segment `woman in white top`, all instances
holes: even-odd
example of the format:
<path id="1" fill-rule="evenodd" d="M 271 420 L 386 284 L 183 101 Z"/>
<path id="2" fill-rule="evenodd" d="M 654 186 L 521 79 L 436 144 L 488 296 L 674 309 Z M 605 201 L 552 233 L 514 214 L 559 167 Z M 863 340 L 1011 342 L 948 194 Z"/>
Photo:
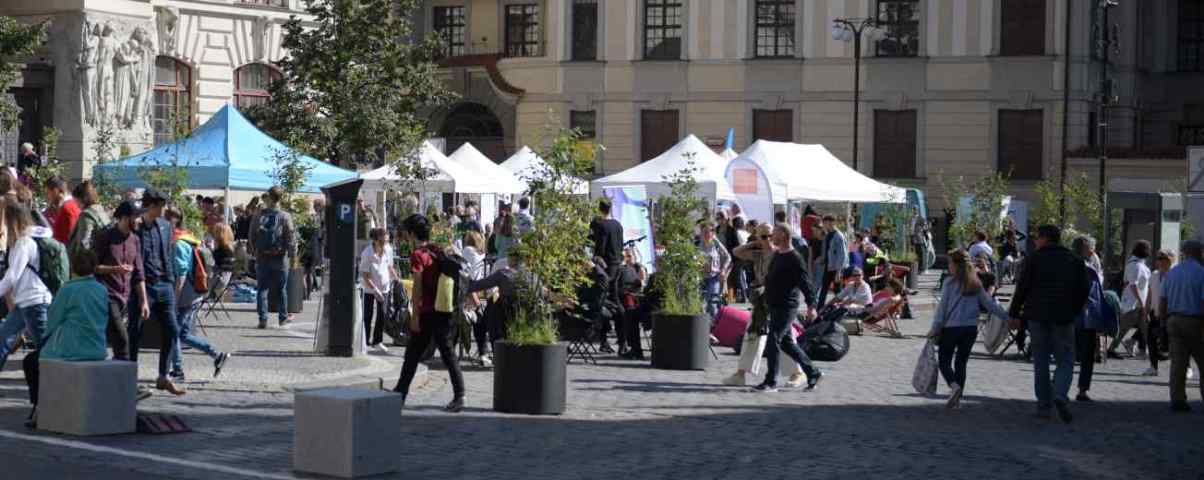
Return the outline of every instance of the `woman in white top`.
<path id="1" fill-rule="evenodd" d="M 476 359 L 479 364 L 486 367 L 492 366 L 492 362 L 489 352 L 489 327 L 481 311 L 482 302 L 478 293 L 472 293 L 466 301 L 465 310 L 465 316 L 472 324 L 473 336 L 477 346 Z M 474 230 L 467 230 L 463 236 L 462 241 L 462 256 L 469 267 L 468 277 L 475 282 L 485 277 L 486 268 L 485 261 L 487 253 L 487 246 L 485 238 L 481 233 Z"/>
<path id="2" fill-rule="evenodd" d="M 33 237 L 49 238 L 51 234 L 49 229 L 34 225 L 29 209 L 16 202 L 4 201 L 4 228 L 6 240 L 8 269 L 0 282 L 0 297 L 11 296 L 13 308 L 0 325 L 0 359 L 7 358 L 10 338 L 26 329 L 33 334 L 34 340 L 40 348 L 47 319 L 47 311 L 53 296 L 36 272 L 40 267 L 38 249 Z"/>
<path id="3" fill-rule="evenodd" d="M 1121 299 L 1120 325 L 1119 332 L 1108 348 L 1107 355 L 1111 358 L 1122 358 L 1116 353 L 1116 349 L 1120 344 L 1130 328 L 1137 328 L 1143 338 L 1148 337 L 1148 314 L 1149 310 L 1148 297 L 1151 272 L 1146 263 L 1151 253 L 1151 247 L 1149 241 L 1141 240 L 1134 244 L 1131 255 L 1126 264 L 1124 272 L 1124 287 Z M 1131 350 L 1136 338 L 1124 342 L 1126 348 Z"/>
<path id="4" fill-rule="evenodd" d="M 1165 314 L 1162 310 L 1161 299 L 1161 285 L 1164 277 L 1175 263 L 1175 254 L 1168 250 L 1162 250 L 1156 253 L 1154 263 L 1155 269 L 1149 279 L 1149 292 L 1148 296 L 1150 307 L 1148 334 L 1146 338 L 1147 346 L 1147 354 L 1150 366 L 1143 374 L 1143 376 L 1158 376 L 1158 362 L 1167 359 L 1161 353 L 1159 348 L 1160 342 L 1165 331 Z"/>
<path id="5" fill-rule="evenodd" d="M 369 339 L 368 345 L 382 352 L 387 352 L 387 348 L 382 344 L 384 323 L 388 313 L 388 297 L 394 277 L 400 278 L 394 264 L 394 254 L 389 242 L 389 235 L 384 228 L 372 228 L 369 233 L 370 243 L 360 255 L 359 269 L 362 275 L 364 336 Z M 372 329 L 374 313 L 377 318 L 375 330 Z"/>

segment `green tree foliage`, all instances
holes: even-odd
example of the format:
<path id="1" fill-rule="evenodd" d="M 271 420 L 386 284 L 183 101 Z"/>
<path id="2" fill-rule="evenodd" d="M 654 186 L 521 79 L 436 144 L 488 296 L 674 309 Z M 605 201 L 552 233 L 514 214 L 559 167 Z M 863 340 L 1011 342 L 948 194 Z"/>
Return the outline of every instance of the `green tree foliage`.
<path id="1" fill-rule="evenodd" d="M 115 147 L 114 132 L 110 122 L 101 122 L 94 132 L 91 148 L 96 167 L 114 160 L 112 153 Z M 92 177 L 93 184 L 103 204 L 111 211 L 120 203 L 123 191 L 113 177 L 113 173 L 109 171 L 99 171 L 94 169 Z"/>
<path id="2" fill-rule="evenodd" d="M 534 218 L 533 230 L 522 235 L 514 248 L 521 259 L 521 270 L 528 273 L 519 277 L 515 315 L 507 329 L 507 341 L 522 345 L 546 345 L 558 341 L 556 324 L 553 319 L 553 310 L 562 307 L 565 299 L 574 298 L 578 287 L 589 280 L 587 275 L 591 260 L 588 254 L 589 236 L 590 202 L 583 196 L 574 194 L 574 180 L 591 172 L 596 150 L 579 149 L 581 133 L 574 130 L 557 130 L 549 133 L 545 146 L 536 152 L 547 165 L 530 173 L 526 180 L 541 186 L 529 193 L 533 204 L 539 209 Z"/>
<path id="3" fill-rule="evenodd" d="M 0 92 L 6 91 L 8 87 L 14 83 L 20 75 L 21 65 L 25 58 L 31 55 L 46 41 L 46 22 L 34 24 L 22 24 L 12 17 L 0 16 Z M 19 109 L 13 100 L 0 94 L 0 127 L 5 130 L 15 128 L 18 124 Z"/>
<path id="4" fill-rule="evenodd" d="M 279 186 L 286 192 L 278 207 L 290 214 L 298 233 L 299 252 L 309 252 L 308 244 L 317 225 L 317 220 L 313 214 L 308 197 L 296 194 L 303 186 L 314 165 L 306 163 L 297 151 L 286 148 L 278 148 L 273 151 L 273 158 L 274 166 L 269 175 L 275 185 Z M 293 262 L 299 265 L 300 260 L 300 255 L 292 257 Z"/>
<path id="5" fill-rule="evenodd" d="M 670 188 L 670 193 L 657 198 L 657 213 L 655 217 L 656 240 L 664 251 L 657 256 L 656 267 L 658 271 L 656 288 L 664 293 L 662 313 L 673 315 L 695 315 L 703 312 L 703 302 L 700 289 L 704 257 L 694 242 L 695 222 L 703 216 L 707 205 L 699 195 L 695 174 L 698 169 L 692 161 L 693 153 L 687 153 L 688 165 L 685 169 L 665 176 L 664 180 Z"/>
<path id="6" fill-rule="evenodd" d="M 46 191 L 44 187 L 46 181 L 53 177 L 62 177 L 62 165 L 57 154 L 57 147 L 61 132 L 55 127 L 44 127 L 42 133 L 45 156 L 45 163 L 27 170 L 35 200 L 38 205 L 47 205 Z"/>
<path id="7" fill-rule="evenodd" d="M 971 196 L 970 211 L 965 215 L 956 215 L 954 224 L 950 226 L 948 243 L 952 247 L 968 242 L 976 231 L 983 231 L 992 239 L 1002 232 L 1002 224 L 999 217 L 1003 201 L 1010 189 L 1008 176 L 1001 173 L 993 173 L 971 182 L 962 176 L 950 179 L 941 174 L 938 178 L 941 185 L 943 198 L 948 209 L 956 209 L 962 197 Z"/>
<path id="8" fill-rule="evenodd" d="M 279 63 L 284 78 L 271 87 L 271 101 L 248 112 L 261 128 L 274 137 L 295 140 L 293 146 L 307 153 L 345 165 L 353 163 L 376 164 L 386 161 L 408 164 L 416 158 L 413 154 L 426 136 L 428 114 L 452 98 L 452 94 L 439 79 L 435 62 L 439 47 L 434 38 L 417 39 L 411 21 L 412 15 L 420 10 L 423 2 L 416 0 L 369 0 L 347 1 L 306 0 L 306 12 L 313 17 L 305 22 L 295 16 L 284 24 L 283 48 L 289 55 Z"/>

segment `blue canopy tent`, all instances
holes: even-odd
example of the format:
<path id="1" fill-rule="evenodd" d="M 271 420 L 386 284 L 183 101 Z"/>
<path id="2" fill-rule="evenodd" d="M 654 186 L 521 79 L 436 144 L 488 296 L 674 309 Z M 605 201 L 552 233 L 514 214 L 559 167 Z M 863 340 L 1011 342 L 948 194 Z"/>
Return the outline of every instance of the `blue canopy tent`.
<path id="1" fill-rule="evenodd" d="M 117 184 L 127 188 L 145 188 L 140 169 L 177 165 L 187 170 L 190 189 L 214 189 L 256 191 L 265 191 L 274 185 L 269 173 L 276 167 L 275 161 L 280 152 L 292 151 L 289 147 L 260 131 L 234 108 L 227 104 L 204 124 L 194 130 L 192 134 L 174 143 L 162 145 L 148 151 L 95 167 L 94 173 L 104 172 Z M 301 161 L 312 167 L 300 192 L 317 193 L 320 187 L 357 176 L 356 172 L 339 168 L 305 155 L 300 155 Z"/>

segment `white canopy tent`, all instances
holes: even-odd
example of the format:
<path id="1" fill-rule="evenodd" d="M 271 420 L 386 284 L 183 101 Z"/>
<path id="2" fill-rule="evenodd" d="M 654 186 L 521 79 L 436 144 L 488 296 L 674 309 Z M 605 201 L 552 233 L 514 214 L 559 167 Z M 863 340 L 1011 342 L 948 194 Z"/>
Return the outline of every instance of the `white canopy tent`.
<path id="1" fill-rule="evenodd" d="M 713 202 L 719 200 L 735 201 L 736 197 L 725 175 L 725 166 L 728 162 L 714 152 L 694 135 L 689 135 L 661 155 L 621 172 L 591 182 L 591 197 L 600 197 L 604 187 L 641 185 L 645 188 L 650 199 L 669 194 L 671 189 L 664 179 L 687 168 L 692 160 L 695 170 L 694 178 L 698 182 L 701 194 Z"/>
<path id="2" fill-rule="evenodd" d="M 906 193 L 904 189 L 879 182 L 854 170 L 829 152 L 824 146 L 816 144 L 801 144 L 758 140 L 726 166 L 725 178 L 740 192 L 749 192 L 753 184 L 762 180 L 751 175 L 764 175 L 764 183 L 770 192 L 773 204 L 783 204 L 792 200 L 823 202 L 880 203 L 902 203 L 906 201 Z M 750 193 L 737 193 L 738 196 L 746 196 Z"/>
<path id="3" fill-rule="evenodd" d="M 428 141 L 423 143 L 417 155 L 421 166 L 434 172 L 431 177 L 421 182 L 416 181 L 407 187 L 424 192 L 459 193 L 493 193 L 494 188 L 487 177 L 452 161 Z M 387 165 L 359 175 L 365 182 L 362 190 L 366 192 L 384 191 L 393 188 L 399 188 L 402 180 L 392 165 Z"/>
<path id="4" fill-rule="evenodd" d="M 543 169 L 547 167 L 546 162 L 527 146 L 523 146 L 522 148 L 501 164 L 501 167 L 509 171 L 526 185 L 528 179 L 537 174 Z M 585 195 L 589 194 L 589 183 L 581 179 L 575 179 L 573 182 L 573 193 L 581 195 Z"/>
<path id="5" fill-rule="evenodd" d="M 457 190 L 457 193 L 485 193 L 508 194 L 520 194 L 527 190 L 527 184 L 521 181 L 509 170 L 495 163 L 470 144 L 465 143 L 448 157 L 450 161 L 475 174 L 474 176 L 488 179 L 491 184 L 489 192 L 464 192 Z"/>

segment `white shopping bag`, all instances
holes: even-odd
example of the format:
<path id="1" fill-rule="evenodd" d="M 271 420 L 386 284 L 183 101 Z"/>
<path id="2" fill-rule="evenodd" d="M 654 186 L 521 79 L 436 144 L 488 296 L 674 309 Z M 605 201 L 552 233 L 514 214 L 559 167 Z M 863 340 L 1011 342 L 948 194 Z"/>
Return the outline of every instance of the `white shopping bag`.
<path id="1" fill-rule="evenodd" d="M 937 354 L 936 349 L 931 340 L 925 343 L 918 360 L 913 374 L 912 385 L 918 393 L 926 395 L 933 395 L 936 391 L 939 372 Z"/>
<path id="2" fill-rule="evenodd" d="M 738 368 L 751 374 L 759 374 L 762 362 L 763 355 L 767 337 L 764 335 L 746 335 L 743 340 L 740 359 L 739 358 Z"/>

